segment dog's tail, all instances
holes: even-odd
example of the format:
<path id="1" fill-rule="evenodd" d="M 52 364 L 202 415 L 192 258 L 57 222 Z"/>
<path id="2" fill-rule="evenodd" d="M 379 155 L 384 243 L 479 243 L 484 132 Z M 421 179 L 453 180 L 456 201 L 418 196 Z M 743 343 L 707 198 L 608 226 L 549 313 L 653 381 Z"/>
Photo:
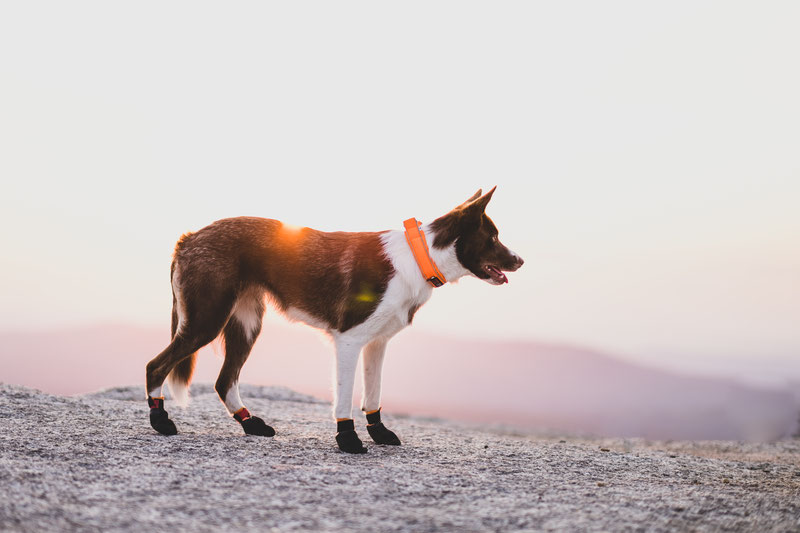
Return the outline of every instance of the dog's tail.
<path id="1" fill-rule="evenodd" d="M 189 398 L 189 385 L 194 371 L 197 352 L 194 352 L 179 362 L 167 376 L 167 381 L 173 401 L 180 406 L 187 406 Z M 173 284 L 173 303 L 171 321 L 171 331 L 173 339 L 178 332 L 179 321 L 178 310 L 178 304 L 175 292 L 175 288 Z M 176 263 L 176 259 L 174 259 L 171 266 L 171 281 L 174 281 Z M 189 234 L 182 236 L 179 242 L 176 246 L 176 252 L 189 235 Z"/>

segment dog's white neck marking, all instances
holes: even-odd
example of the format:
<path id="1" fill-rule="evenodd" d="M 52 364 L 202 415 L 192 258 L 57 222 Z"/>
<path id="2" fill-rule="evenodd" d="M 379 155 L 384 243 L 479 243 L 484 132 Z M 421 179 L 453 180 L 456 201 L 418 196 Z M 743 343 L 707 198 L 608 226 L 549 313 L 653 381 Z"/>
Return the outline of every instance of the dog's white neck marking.
<path id="1" fill-rule="evenodd" d="M 428 301 L 433 292 L 433 287 L 423 276 L 405 236 L 405 231 L 394 230 L 382 234 L 383 252 L 392 265 L 394 272 L 378 306 L 366 321 L 342 333 L 331 331 L 337 350 L 337 378 L 335 390 L 334 415 L 336 419 L 352 417 L 352 396 L 355 370 L 361 349 L 373 342 L 384 343 L 398 332 L 409 325 L 416 310 Z M 428 248 L 431 258 L 449 282 L 454 282 L 470 272 L 457 260 L 454 244 L 444 249 Z M 421 227 L 428 243 L 433 243 L 435 236 L 428 225 Z M 365 376 L 367 388 L 375 387 L 374 378 L 368 372 Z"/>
<path id="2" fill-rule="evenodd" d="M 395 275 L 402 279 L 406 285 L 418 292 L 428 292 L 424 290 L 433 288 L 424 278 L 409 246 L 404 231 L 388 231 L 383 235 L 384 249 L 387 256 L 392 263 L 395 270 Z M 446 278 L 448 282 L 453 282 L 470 273 L 457 259 L 454 243 L 444 249 L 439 249 L 432 246 L 435 236 L 428 225 L 423 225 L 421 228 L 429 245 L 430 256 L 440 271 Z"/>

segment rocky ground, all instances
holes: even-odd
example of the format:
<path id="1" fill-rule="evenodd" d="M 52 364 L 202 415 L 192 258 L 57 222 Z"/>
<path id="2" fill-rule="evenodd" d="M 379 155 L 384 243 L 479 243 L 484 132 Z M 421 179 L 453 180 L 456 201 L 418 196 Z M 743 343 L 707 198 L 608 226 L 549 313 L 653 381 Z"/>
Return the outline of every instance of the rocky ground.
<path id="1" fill-rule="evenodd" d="M 119 388 L 79 397 L 60 397 L 13 385 L 0 386 L 0 531 L 248 531 L 363 531 L 376 532 L 459 531 L 800 531 L 800 440 L 763 444 L 723 442 L 648 442 L 634 440 L 545 437 L 473 428 L 442 421 L 384 414 L 384 421 L 403 439 L 403 447 L 369 446 L 369 454 L 356 456 L 341 453 L 335 448 L 328 404 L 281 388 L 242 387 L 242 395 L 250 409 L 277 429 L 275 438 L 245 437 L 207 385 L 193 387 L 193 401 L 186 410 L 166 404 L 181 433 L 171 438 L 155 434 L 149 426 L 141 387 Z"/>

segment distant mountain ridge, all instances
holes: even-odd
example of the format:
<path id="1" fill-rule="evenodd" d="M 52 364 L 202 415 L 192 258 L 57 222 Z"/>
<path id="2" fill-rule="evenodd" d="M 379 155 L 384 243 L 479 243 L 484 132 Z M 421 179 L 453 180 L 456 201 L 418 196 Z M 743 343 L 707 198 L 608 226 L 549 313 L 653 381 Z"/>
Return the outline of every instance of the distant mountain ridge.
<path id="1" fill-rule="evenodd" d="M 791 435 L 797 424 L 797 402 L 790 391 L 754 388 L 729 380 L 686 376 L 636 365 L 598 352 L 573 347 L 527 342 L 480 341 L 438 337 L 408 329 L 390 343 L 384 372 L 383 405 L 386 410 L 478 422 L 506 424 L 574 433 L 659 439 L 715 439 L 765 441 Z M 168 329 L 113 325 L 102 325 L 43 332 L 0 333 L 0 381 L 34 387 L 56 394 L 86 393 L 122 383 L 143 383 L 145 363 L 168 344 Z M 307 328 L 277 326 L 267 323 L 242 374 L 242 382 L 283 386 L 329 399 L 333 359 L 332 349 Z M 195 377 L 196 382 L 213 382 L 222 360 L 206 348 L 201 352 Z M 358 387 L 354 403 L 357 409 L 361 391 Z"/>

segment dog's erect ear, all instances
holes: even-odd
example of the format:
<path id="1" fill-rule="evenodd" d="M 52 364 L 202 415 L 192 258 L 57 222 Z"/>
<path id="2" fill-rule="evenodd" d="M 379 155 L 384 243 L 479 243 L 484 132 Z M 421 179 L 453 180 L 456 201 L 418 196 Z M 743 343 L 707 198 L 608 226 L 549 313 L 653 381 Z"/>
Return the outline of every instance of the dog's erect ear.
<path id="1" fill-rule="evenodd" d="M 478 189 L 478 191 L 463 203 L 457 206 L 457 209 L 465 207 L 468 204 L 472 202 L 480 197 L 482 193 L 482 189 Z"/>
<path id="2" fill-rule="evenodd" d="M 475 199 L 475 197 L 466 203 L 462 205 L 464 209 L 479 213 L 483 213 L 484 212 L 496 189 L 496 185 L 486 194 Z M 482 192 L 479 189 L 478 193 Z"/>

